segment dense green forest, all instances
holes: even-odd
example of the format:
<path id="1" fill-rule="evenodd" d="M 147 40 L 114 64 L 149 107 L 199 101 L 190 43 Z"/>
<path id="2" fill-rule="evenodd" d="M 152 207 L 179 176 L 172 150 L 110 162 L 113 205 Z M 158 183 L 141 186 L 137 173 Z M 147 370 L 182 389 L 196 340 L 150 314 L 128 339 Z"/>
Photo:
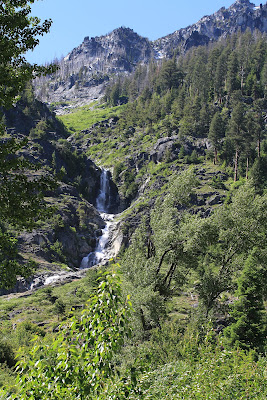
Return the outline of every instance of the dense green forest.
<path id="1" fill-rule="evenodd" d="M 266 37 L 259 32 L 252 33 L 249 29 L 243 34 L 235 34 L 218 43 L 209 46 L 192 48 L 184 55 L 177 55 L 171 60 L 164 60 L 160 63 L 153 62 L 148 66 L 139 66 L 132 78 L 121 80 L 107 90 L 106 99 L 111 105 L 115 105 L 128 102 L 128 106 L 124 110 L 118 124 L 118 131 L 127 137 L 131 135 L 128 127 L 135 126 L 142 127 L 145 134 L 158 138 L 164 136 L 170 136 L 177 133 L 180 140 L 186 137 L 209 138 L 214 150 L 214 161 L 218 163 L 218 152 L 220 152 L 220 160 L 229 166 L 234 158 L 235 170 L 234 180 L 237 180 L 238 174 L 245 176 L 249 169 L 258 158 L 253 170 L 262 169 L 262 181 L 265 177 L 266 160 L 263 156 L 262 143 L 265 137 L 266 99 Z"/>
<path id="2" fill-rule="evenodd" d="M 69 142 L 62 137 L 54 144 L 54 170 L 31 180 L 30 170 L 39 171 L 38 167 L 21 157 L 20 149 L 29 146 L 30 140 L 39 140 L 49 135 L 51 119 L 43 120 L 29 132 L 28 140 L 10 137 L 5 130 L 5 117 L 1 122 L 0 186 L 0 271 L 6 287 L 16 275 L 29 275 L 32 271 L 32 265 L 21 266 L 17 258 L 15 231 L 36 227 L 36 221 L 47 221 L 49 211 L 43 194 L 56 188 L 56 171 L 67 182 L 77 179 L 84 169 L 85 156 L 112 169 L 113 179 L 117 186 L 125 209 L 121 214 L 121 228 L 127 238 L 117 258 L 104 267 L 89 269 L 85 278 L 60 286 L 42 288 L 29 295 L 2 297 L 0 301 L 0 399 L 49 399 L 53 400 L 100 399 L 265 399 L 267 394 L 267 366 L 266 353 L 267 319 L 266 307 L 267 293 L 266 243 L 267 221 L 267 142 L 266 138 L 267 92 L 267 43 L 265 35 L 247 30 L 205 47 L 192 48 L 185 54 L 175 53 L 170 60 L 151 61 L 150 65 L 140 65 L 131 76 L 116 78 L 108 88 L 102 103 L 60 118 L 63 122 L 69 118 Z M 37 32 L 31 30 L 33 21 L 29 17 L 28 1 L 7 1 L 0 22 L 8 28 L 10 42 L 0 42 L 7 59 L 0 65 L 6 75 L 0 75 L 1 107 L 8 108 L 19 97 L 29 115 L 35 102 L 28 86 L 20 91 L 35 73 L 19 55 L 38 42 L 32 42 Z M 21 48 L 13 26 L 19 26 L 25 40 Z M 84 149 L 83 155 L 70 151 L 70 143 Z M 164 147 L 160 154 L 154 150 L 169 140 L 173 145 Z M 81 130 L 81 112 L 85 115 L 87 129 Z M 56 162 L 59 153 L 63 156 L 64 168 Z M 39 30 L 45 33 L 50 25 L 47 21 Z M 74 176 L 66 176 L 69 162 Z"/>

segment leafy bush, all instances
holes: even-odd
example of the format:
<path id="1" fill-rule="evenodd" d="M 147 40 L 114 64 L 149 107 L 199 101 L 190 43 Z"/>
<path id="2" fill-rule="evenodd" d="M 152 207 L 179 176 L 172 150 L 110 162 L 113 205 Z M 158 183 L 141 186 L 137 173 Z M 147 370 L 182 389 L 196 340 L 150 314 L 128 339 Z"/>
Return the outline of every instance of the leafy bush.
<path id="1" fill-rule="evenodd" d="M 66 257 L 63 250 L 63 245 L 60 241 L 56 240 L 50 247 L 50 250 L 52 250 L 54 254 L 55 258 L 56 256 L 55 261 L 58 258 L 61 262 L 65 262 L 66 261 Z"/>
<path id="2" fill-rule="evenodd" d="M 31 129 L 30 134 L 29 136 L 34 139 L 43 139 L 47 138 L 49 127 L 49 125 L 47 121 L 43 119 L 37 123 L 37 124 L 35 128 Z"/>
<path id="3" fill-rule="evenodd" d="M 13 367 L 16 363 L 15 354 L 12 344 L 7 340 L 3 338 L 1 338 L 0 341 L 0 363 L 6 363 L 9 367 Z"/>
<path id="4" fill-rule="evenodd" d="M 113 178 L 115 182 L 118 182 L 119 176 L 120 174 L 124 169 L 125 168 L 123 163 L 117 163 L 114 165 L 113 174 Z"/>
<path id="5" fill-rule="evenodd" d="M 213 176 L 211 183 L 211 187 L 212 186 L 217 189 L 226 189 L 225 185 L 224 184 L 219 176 Z"/>
<path id="6" fill-rule="evenodd" d="M 12 395 L 11 399 L 28 400 L 30 392 L 32 399 L 42 398 L 44 400 L 59 400 L 66 399 L 70 400 L 83 399 L 108 399 L 113 391 L 114 398 L 123 400 L 128 397 L 131 391 L 133 393 L 137 382 L 135 368 L 128 370 L 126 375 L 120 377 L 112 360 L 113 355 L 119 351 L 130 332 L 129 325 L 129 318 L 131 305 L 127 296 L 126 301 L 121 291 L 120 281 L 118 277 L 105 274 L 101 280 L 96 294 L 90 298 L 87 307 L 83 310 L 81 318 L 74 316 L 67 326 L 62 326 L 60 332 L 52 343 L 36 343 L 28 357 L 21 356 L 18 367 L 18 395 Z"/>
<path id="7" fill-rule="evenodd" d="M 35 335 L 45 336 L 45 331 L 41 328 L 35 324 L 32 323 L 28 321 L 24 321 L 17 326 L 16 331 L 16 335 L 17 341 L 20 346 L 28 346 Z"/>
<path id="8" fill-rule="evenodd" d="M 61 316 L 65 314 L 66 305 L 64 301 L 61 299 L 57 299 L 54 304 L 54 308 L 55 312 L 58 316 Z"/>

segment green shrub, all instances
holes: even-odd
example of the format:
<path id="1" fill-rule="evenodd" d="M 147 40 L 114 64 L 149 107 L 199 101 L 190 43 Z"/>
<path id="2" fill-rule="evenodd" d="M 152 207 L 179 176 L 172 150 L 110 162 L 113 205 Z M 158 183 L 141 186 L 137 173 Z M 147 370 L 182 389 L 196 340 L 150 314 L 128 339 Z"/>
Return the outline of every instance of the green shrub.
<path id="1" fill-rule="evenodd" d="M 17 341 L 20 346 L 29 346 L 32 339 L 35 335 L 45 336 L 45 331 L 41 328 L 35 324 L 32 323 L 28 321 L 25 321 L 17 325 L 16 331 L 16 335 Z"/>
<path id="2" fill-rule="evenodd" d="M 66 260 L 66 258 L 63 251 L 63 246 L 61 242 L 57 240 L 50 246 L 50 249 L 54 254 L 52 258 L 54 258 L 55 261 L 58 258 L 61 262 L 65 262 Z"/>
<path id="3" fill-rule="evenodd" d="M 55 302 L 54 304 L 54 308 L 55 312 L 58 316 L 61 316 L 65 314 L 66 305 L 64 301 L 63 300 L 58 298 Z"/>
<path id="4" fill-rule="evenodd" d="M 114 166 L 113 174 L 113 178 L 115 182 L 118 182 L 119 177 L 120 173 L 124 170 L 124 164 L 122 163 L 116 163 Z"/>
<path id="5" fill-rule="evenodd" d="M 54 339 L 52 343 L 42 343 L 36 342 L 28 357 L 20 359 L 18 367 L 18 394 L 10 397 L 14 399 L 29 400 L 29 392 L 32 399 L 74 400 L 79 398 L 84 399 L 106 399 L 110 398 L 123 399 L 129 397 L 130 392 L 134 392 L 137 381 L 137 372 L 134 366 L 126 372 L 124 376 L 119 375 L 113 361 L 113 356 L 120 351 L 125 339 L 130 333 L 129 320 L 131 305 L 127 296 L 126 300 L 122 294 L 119 278 L 107 275 L 102 277 L 95 295 L 91 296 L 84 310 L 81 317 L 73 316 L 69 323 L 60 327 L 60 332 Z"/>
<path id="6" fill-rule="evenodd" d="M 47 136 L 49 128 L 49 125 L 47 121 L 43 119 L 37 123 L 37 124 L 35 128 L 31 129 L 30 134 L 29 136 L 34 139 L 45 139 Z"/>
<path id="7" fill-rule="evenodd" d="M 224 184 L 219 176 L 213 176 L 211 183 L 211 187 L 212 186 L 217 189 L 223 189 L 225 190 L 226 188 Z"/>
<path id="8" fill-rule="evenodd" d="M 15 353 L 12 344 L 7 340 L 8 339 L 2 338 L 0 340 L 0 363 L 6 364 L 10 367 L 12 367 L 16 364 Z"/>
<path id="9" fill-rule="evenodd" d="M 216 400 L 238 400 L 242 399 L 259 400 L 266 400 L 267 392 L 266 378 L 265 373 L 267 364 L 264 358 L 255 363 L 253 351 L 248 353 L 239 350 L 227 351 L 218 346 L 215 350 L 209 347 L 204 346 L 201 350 L 200 357 L 195 361 L 191 362 L 186 359 L 167 364 L 145 375 L 141 380 L 140 390 L 144 393 L 142 399 L 147 400 L 174 400 L 205 400 L 209 399 Z"/>

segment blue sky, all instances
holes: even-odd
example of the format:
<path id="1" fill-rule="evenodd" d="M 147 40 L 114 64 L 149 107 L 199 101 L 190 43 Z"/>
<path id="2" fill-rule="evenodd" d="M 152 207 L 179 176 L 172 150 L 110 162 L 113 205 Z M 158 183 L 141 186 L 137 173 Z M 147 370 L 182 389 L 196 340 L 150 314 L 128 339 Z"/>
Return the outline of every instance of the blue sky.
<path id="1" fill-rule="evenodd" d="M 202 17 L 213 13 L 223 7 L 228 8 L 235 0 L 129 0 L 37 0 L 32 7 L 32 14 L 42 19 L 50 18 L 54 21 L 49 33 L 40 39 L 40 44 L 34 51 L 27 54 L 28 61 L 32 63 L 35 62 L 40 64 L 52 61 L 55 57 L 59 58 L 67 54 L 75 47 L 82 43 L 85 36 L 93 37 L 104 35 L 121 26 L 123 26 L 131 28 L 140 35 L 152 40 L 159 38 L 198 21 Z M 256 5 L 260 5 L 260 1 L 253 1 Z"/>

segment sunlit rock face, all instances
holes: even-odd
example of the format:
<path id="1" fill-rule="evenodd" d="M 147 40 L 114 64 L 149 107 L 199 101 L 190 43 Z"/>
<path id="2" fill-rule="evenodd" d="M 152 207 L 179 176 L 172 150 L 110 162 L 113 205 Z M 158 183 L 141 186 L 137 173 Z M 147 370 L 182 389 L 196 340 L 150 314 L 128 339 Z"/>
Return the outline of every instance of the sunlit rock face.
<path id="1" fill-rule="evenodd" d="M 244 32 L 249 27 L 252 31 L 257 29 L 263 32 L 267 32 L 267 4 L 257 7 L 248 0 L 238 0 L 226 10 L 224 6 L 220 10 L 209 16 L 205 16 L 196 23 L 183 29 L 180 29 L 165 37 L 157 40 L 153 43 L 153 47 L 159 57 L 170 57 L 177 48 L 183 53 L 193 46 L 203 45 L 221 38 L 238 31 Z"/>
<path id="2" fill-rule="evenodd" d="M 75 48 L 63 59 L 59 61 L 59 70 L 53 75 L 48 78 L 44 77 L 35 81 L 35 90 L 37 95 L 41 100 L 49 103 L 61 101 L 72 101 L 77 105 L 81 105 L 102 97 L 106 87 L 112 76 L 119 74 L 126 75 L 134 71 L 139 62 L 148 62 L 153 56 L 153 47 L 151 42 L 147 39 L 140 36 L 131 29 L 127 28 L 121 27 L 104 36 L 90 38 L 86 36 L 81 45 Z"/>

